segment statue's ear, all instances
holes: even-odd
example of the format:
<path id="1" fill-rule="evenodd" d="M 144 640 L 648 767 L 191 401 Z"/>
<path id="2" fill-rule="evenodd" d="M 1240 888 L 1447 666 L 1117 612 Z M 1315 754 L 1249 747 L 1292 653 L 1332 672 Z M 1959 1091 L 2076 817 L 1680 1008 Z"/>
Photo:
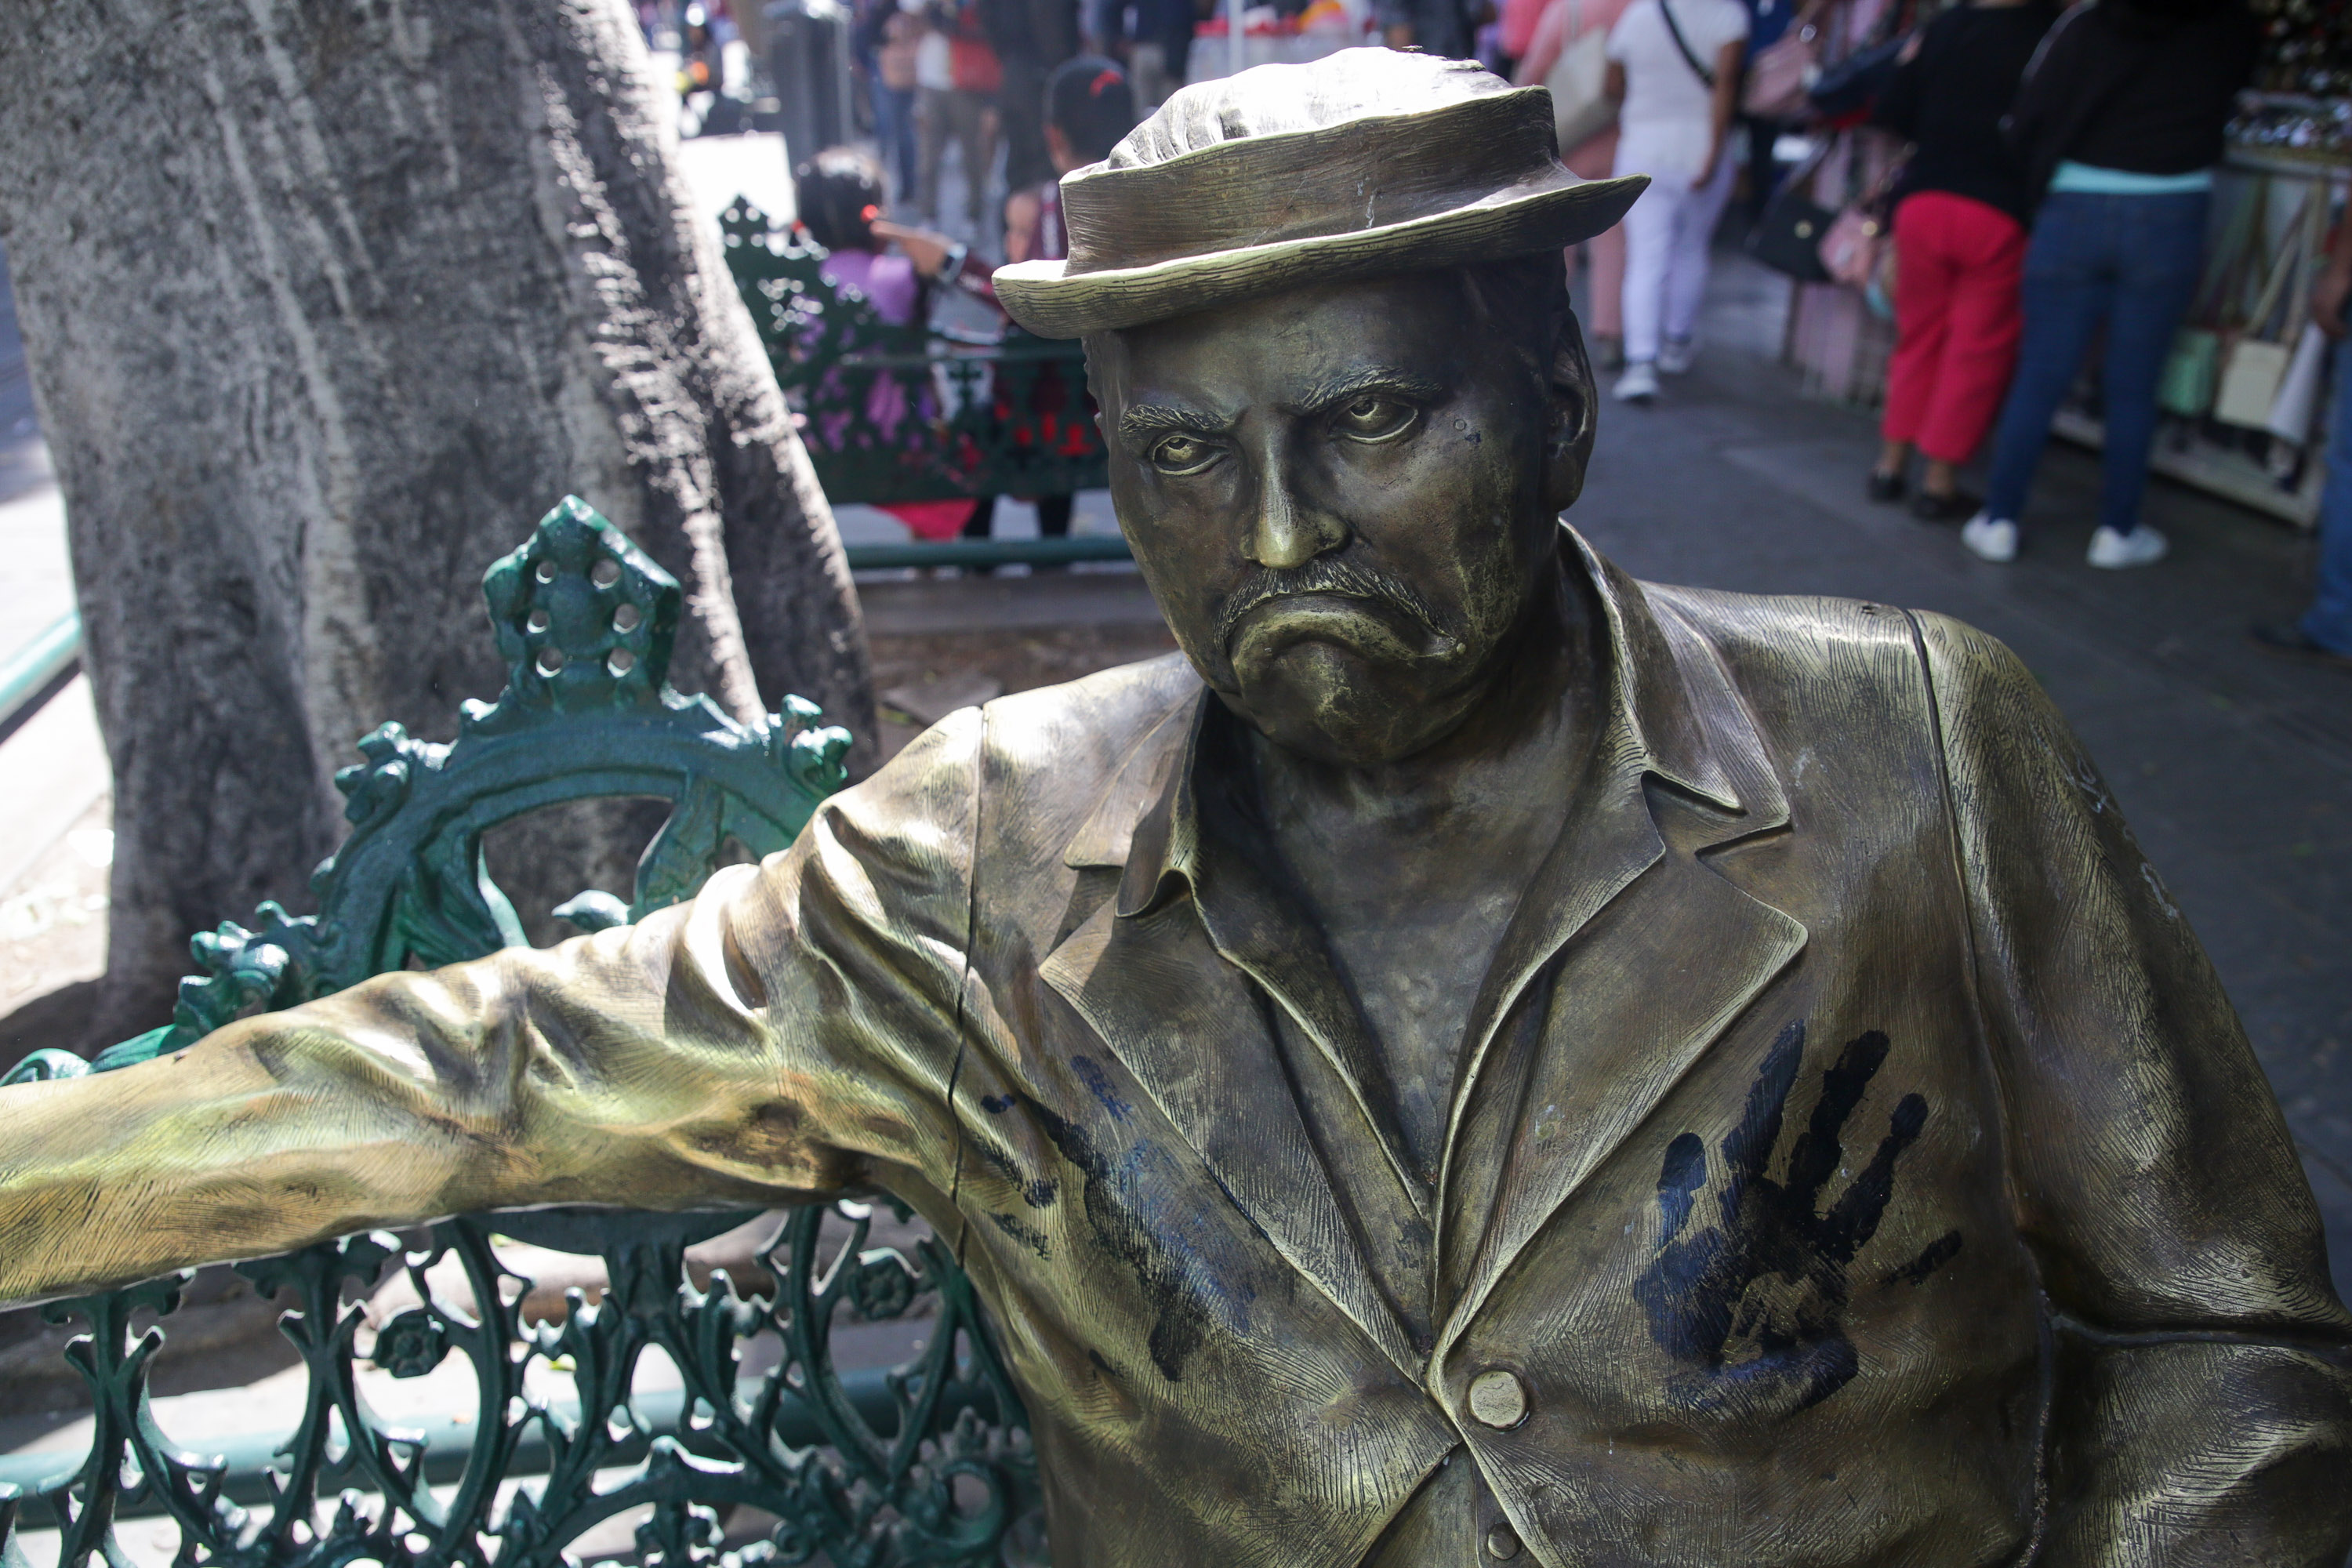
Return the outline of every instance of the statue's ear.
<path id="1" fill-rule="evenodd" d="M 1547 505 L 1556 511 L 1569 509 L 1580 495 L 1595 437 L 1597 399 L 1591 365 L 1579 324 L 1571 311 L 1562 310 L 1559 329 L 1545 379 L 1549 421 L 1545 449 L 1545 494 Z"/>

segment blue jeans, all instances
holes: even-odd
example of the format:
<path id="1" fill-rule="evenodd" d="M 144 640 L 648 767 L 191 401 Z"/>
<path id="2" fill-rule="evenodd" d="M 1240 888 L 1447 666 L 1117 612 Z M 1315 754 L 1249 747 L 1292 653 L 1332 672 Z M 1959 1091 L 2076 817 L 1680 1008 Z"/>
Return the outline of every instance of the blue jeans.
<path id="1" fill-rule="evenodd" d="M 870 79 L 871 101 L 875 112 L 877 138 L 886 167 L 892 179 L 893 201 L 902 205 L 911 203 L 918 187 L 918 151 L 914 89 L 891 89 L 881 82 L 878 72 Z"/>
<path id="2" fill-rule="evenodd" d="M 2352 656 L 2352 345 L 2339 344 L 2336 352 L 2336 382 L 2326 458 L 2326 478 L 2320 508 L 2320 552 L 2317 588 L 2314 603 L 2299 623 L 2303 632 L 2314 641 L 2339 654 Z"/>
<path id="3" fill-rule="evenodd" d="M 2108 195 L 2060 192 L 2047 197 L 2033 225 L 2022 281 L 2023 331 L 2018 367 L 1997 427 L 1985 507 L 1993 519 L 2018 520 L 2054 416 L 2100 324 L 2107 328 L 2103 388 L 2105 431 L 2100 521 L 2122 533 L 2136 528 L 2157 421 L 2157 388 L 2173 338 L 2194 295 L 2200 272 L 2210 196 L 2206 194 Z"/>

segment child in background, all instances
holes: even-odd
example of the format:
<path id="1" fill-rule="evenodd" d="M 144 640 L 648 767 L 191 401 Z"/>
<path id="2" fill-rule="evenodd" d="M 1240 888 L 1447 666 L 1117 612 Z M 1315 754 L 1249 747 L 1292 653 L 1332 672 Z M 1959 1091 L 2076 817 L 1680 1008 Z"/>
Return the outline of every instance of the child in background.
<path id="1" fill-rule="evenodd" d="M 884 198 L 882 171 L 874 157 L 860 149 L 843 146 L 825 150 L 794 170 L 798 225 L 827 253 L 819 273 L 831 287 L 856 289 L 885 321 L 898 327 L 927 321 L 930 289 L 944 281 L 992 300 L 985 265 L 970 258 L 964 247 L 941 235 L 878 222 Z M 875 429 L 887 436 L 910 418 L 929 418 L 935 411 L 927 382 L 911 390 L 891 374 L 876 375 L 866 401 L 866 417 Z M 975 502 L 960 500 L 884 504 L 920 539 L 942 540 L 954 537 L 973 518 Z M 845 433 L 843 419 L 811 422 L 803 438 L 820 449 L 839 449 Z M 885 247 L 894 238 L 901 243 L 902 254 Z"/>

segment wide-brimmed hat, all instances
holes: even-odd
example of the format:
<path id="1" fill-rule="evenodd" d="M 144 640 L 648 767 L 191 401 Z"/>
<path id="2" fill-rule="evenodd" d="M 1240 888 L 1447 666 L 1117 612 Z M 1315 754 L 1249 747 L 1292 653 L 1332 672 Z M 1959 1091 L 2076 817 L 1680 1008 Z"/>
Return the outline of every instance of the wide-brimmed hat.
<path id="1" fill-rule="evenodd" d="M 1643 175 L 1588 182 L 1559 164 L 1549 94 L 1543 88 L 1516 89 L 1471 62 L 1365 47 L 1302 65 L 1269 65 L 1181 89 L 1100 163 L 1072 172 L 1060 182 L 1068 259 L 1013 264 L 994 272 L 997 297 L 1016 321 L 1034 333 L 1057 338 L 1137 325 L 1309 283 L 1500 260 L 1557 248 L 1594 236 L 1619 221 L 1647 183 Z"/>

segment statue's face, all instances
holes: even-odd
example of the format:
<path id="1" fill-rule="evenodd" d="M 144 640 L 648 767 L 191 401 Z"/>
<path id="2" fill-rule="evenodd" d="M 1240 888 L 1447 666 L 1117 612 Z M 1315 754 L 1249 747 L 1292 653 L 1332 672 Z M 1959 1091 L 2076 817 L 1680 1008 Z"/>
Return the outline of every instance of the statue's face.
<path id="1" fill-rule="evenodd" d="M 1090 364 L 1108 441 L 1113 500 L 1141 570 L 1184 652 L 1221 700 L 1281 746 L 1328 762 L 1364 766 L 1407 757 L 1449 734 L 1492 685 L 1556 576 L 1557 512 L 1574 499 L 1590 441 L 1590 384 L 1571 324 L 1561 371 L 1546 380 L 1451 274 L 1424 274 L 1316 287 L 1091 340 Z"/>

